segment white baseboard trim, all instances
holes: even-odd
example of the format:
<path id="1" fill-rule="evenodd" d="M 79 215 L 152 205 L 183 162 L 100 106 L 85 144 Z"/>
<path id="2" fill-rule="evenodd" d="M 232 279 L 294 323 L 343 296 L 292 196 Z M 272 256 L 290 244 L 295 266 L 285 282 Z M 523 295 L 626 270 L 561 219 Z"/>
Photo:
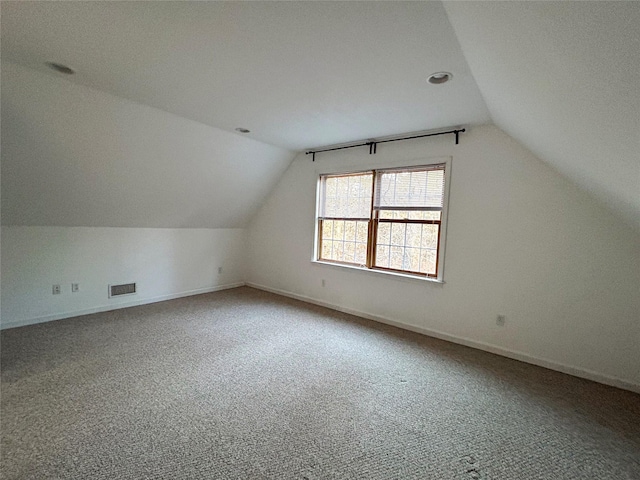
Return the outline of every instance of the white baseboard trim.
<path id="1" fill-rule="evenodd" d="M 337 305 L 303 295 L 246 281 L 245 285 L 254 288 L 306 302 L 378 322 L 443 340 L 485 351 L 520 361 L 578 377 L 638 393 L 640 393 L 640 385 L 626 380 L 585 369 L 568 365 L 545 359 L 532 356 L 522 352 L 516 351 L 479 341 L 409 324 L 399 321 Z"/>
<path id="2" fill-rule="evenodd" d="M 245 282 L 238 282 L 234 283 L 203 288 L 171 294 L 148 298 L 110 305 L 104 305 L 93 308 L 50 315 L 22 320 L 15 322 L 4 323 L 0 324 L 0 330 L 2 330 L 52 321 L 96 313 L 115 310 L 125 308 L 153 303 L 195 295 L 207 293 L 244 286 Z"/>

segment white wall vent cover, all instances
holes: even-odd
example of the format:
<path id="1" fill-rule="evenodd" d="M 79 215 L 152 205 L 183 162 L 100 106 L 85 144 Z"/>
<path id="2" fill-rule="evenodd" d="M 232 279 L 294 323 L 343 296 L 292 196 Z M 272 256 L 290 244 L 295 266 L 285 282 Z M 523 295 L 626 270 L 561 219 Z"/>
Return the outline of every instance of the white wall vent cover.
<path id="1" fill-rule="evenodd" d="M 136 283 L 130 283 L 126 284 L 114 285 L 109 285 L 109 298 L 117 296 L 131 295 L 135 294 L 137 290 L 136 287 Z"/>

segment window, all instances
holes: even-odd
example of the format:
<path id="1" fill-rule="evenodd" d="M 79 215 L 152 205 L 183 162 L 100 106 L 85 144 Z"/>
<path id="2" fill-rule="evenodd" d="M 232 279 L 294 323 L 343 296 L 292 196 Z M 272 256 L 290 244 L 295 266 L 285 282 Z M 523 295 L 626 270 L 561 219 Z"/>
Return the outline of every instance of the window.
<path id="1" fill-rule="evenodd" d="M 445 163 L 435 165 L 377 170 L 345 174 L 329 174 L 320 176 L 318 213 L 317 260 L 366 268 L 433 278 L 441 278 L 441 265 L 443 234 L 443 223 L 445 212 Z"/>

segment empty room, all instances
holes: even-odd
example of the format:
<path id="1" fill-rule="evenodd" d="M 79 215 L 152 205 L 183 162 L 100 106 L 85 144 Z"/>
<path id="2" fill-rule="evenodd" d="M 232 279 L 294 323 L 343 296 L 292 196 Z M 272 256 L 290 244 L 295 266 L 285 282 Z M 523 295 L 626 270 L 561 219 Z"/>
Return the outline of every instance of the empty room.
<path id="1" fill-rule="evenodd" d="M 288 1 L 1 1 L 0 476 L 4 479 L 484 479 L 640 479 L 640 2 Z"/>

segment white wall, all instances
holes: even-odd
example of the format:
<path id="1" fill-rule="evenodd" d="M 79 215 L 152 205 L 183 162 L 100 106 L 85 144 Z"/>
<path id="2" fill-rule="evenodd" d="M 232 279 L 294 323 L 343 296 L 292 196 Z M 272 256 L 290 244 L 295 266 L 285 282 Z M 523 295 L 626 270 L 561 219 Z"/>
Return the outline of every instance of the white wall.
<path id="1" fill-rule="evenodd" d="M 2 61 L 2 137 L 1 326 L 15 326 L 216 289 L 243 282 L 243 228 L 294 156 L 291 152 L 77 84 L 54 74 L 46 74 Z M 107 299 L 107 284 L 138 281 L 138 295 L 116 299 Z M 53 296 L 52 284 L 61 284 L 63 294 Z M 80 292 L 70 293 L 71 282 L 80 283 Z M 217 266 L 223 266 L 223 274 L 217 275 Z"/>
<path id="2" fill-rule="evenodd" d="M 1 233 L 2 256 L 1 261 L 2 328 L 50 320 L 137 304 L 148 303 L 186 295 L 207 292 L 242 284 L 244 277 L 244 229 L 187 229 L 3 226 Z M 138 294 L 108 299 L 108 285 L 136 281 Z M 52 295 L 52 284 L 60 284 L 63 292 L 59 295 Z M 71 283 L 79 283 L 80 292 L 71 293 Z M 218 275 L 218 267 L 222 267 L 222 273 Z"/>
<path id="3" fill-rule="evenodd" d="M 414 329 L 575 374 L 640 391 L 640 238 L 637 233 L 497 128 L 490 126 L 476 128 L 463 135 L 457 147 L 448 136 L 378 146 L 378 154 L 369 156 L 366 148 L 319 154 L 314 164 L 309 156 L 298 155 L 249 227 L 248 283 L 387 322 L 398 323 Z M 399 166 L 442 155 L 453 156 L 444 278 L 444 285 L 312 263 L 316 182 L 319 173 L 386 166 Z M 506 326 L 498 327 L 495 321 L 497 313 L 506 315 Z"/>

